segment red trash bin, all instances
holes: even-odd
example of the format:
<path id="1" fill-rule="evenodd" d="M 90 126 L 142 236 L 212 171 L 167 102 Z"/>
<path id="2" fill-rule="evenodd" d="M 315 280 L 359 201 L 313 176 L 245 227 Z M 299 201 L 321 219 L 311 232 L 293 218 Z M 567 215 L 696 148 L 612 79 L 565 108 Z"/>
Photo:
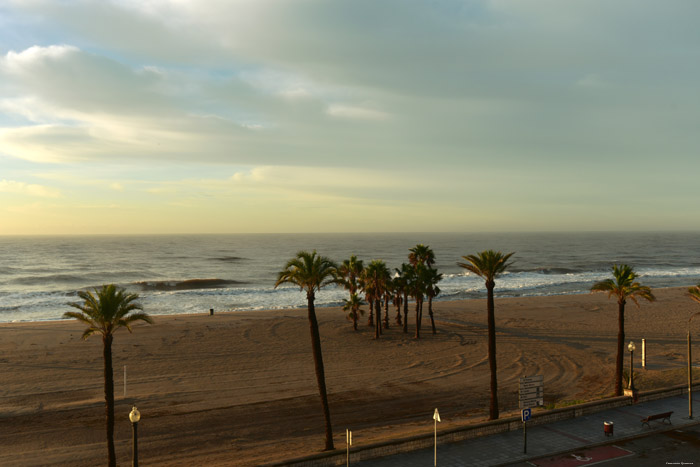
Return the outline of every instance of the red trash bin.
<path id="1" fill-rule="evenodd" d="M 604 423 L 604 432 L 605 436 L 612 436 L 613 434 L 613 427 L 614 423 L 611 421 L 607 421 L 605 422 Z"/>

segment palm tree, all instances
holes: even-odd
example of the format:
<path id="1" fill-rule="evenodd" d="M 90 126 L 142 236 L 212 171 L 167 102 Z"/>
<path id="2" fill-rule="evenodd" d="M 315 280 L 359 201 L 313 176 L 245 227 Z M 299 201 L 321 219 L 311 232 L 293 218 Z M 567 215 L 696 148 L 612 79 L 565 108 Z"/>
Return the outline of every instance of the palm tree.
<path id="1" fill-rule="evenodd" d="M 469 255 L 461 257 L 468 263 L 456 263 L 462 267 L 484 279 L 487 292 L 488 349 L 489 362 L 490 368 L 490 401 L 489 416 L 491 420 L 498 419 L 499 414 L 497 387 L 496 342 L 495 317 L 494 312 L 495 306 L 493 293 L 495 285 L 495 279 L 506 271 L 507 268 L 512 264 L 507 262 L 514 253 L 513 252 L 505 254 L 491 250 L 487 250 L 473 255 Z"/>
<path id="2" fill-rule="evenodd" d="M 623 393 L 622 386 L 624 346 L 625 337 L 624 328 L 624 313 L 626 301 L 629 297 L 639 308 L 637 297 L 643 298 L 651 302 L 655 299 L 650 287 L 642 285 L 634 281 L 638 276 L 630 266 L 623 264 L 621 265 L 612 265 L 613 279 L 608 279 L 595 283 L 591 288 L 591 292 L 600 292 L 607 293 L 609 298 L 613 297 L 617 298 L 618 308 L 618 331 L 617 350 L 615 380 L 615 395 L 620 397 Z"/>
<path id="3" fill-rule="evenodd" d="M 353 301 L 353 297 L 362 285 L 362 273 L 364 268 L 362 260 L 358 260 L 356 256 L 352 255 L 349 259 L 344 260 L 342 264 L 338 266 L 336 273 L 337 282 L 345 288 L 350 293 L 350 299 L 345 301 L 345 305 Z M 351 311 L 348 315 L 349 317 L 353 316 L 351 319 L 353 323 L 354 330 L 357 330 L 357 322 L 358 318 L 357 313 L 359 309 Z M 361 301 L 358 297 L 359 303 L 361 303 Z M 361 314 L 365 314 L 363 310 Z"/>
<path id="4" fill-rule="evenodd" d="M 428 246 L 422 244 L 418 244 L 413 248 L 409 249 L 410 252 L 408 257 L 411 265 L 415 266 L 418 264 L 422 264 L 428 267 L 430 267 L 434 264 L 435 260 L 435 256 L 433 250 Z"/>
<path id="5" fill-rule="evenodd" d="M 393 294 L 392 297 L 392 302 L 396 309 L 395 323 L 399 326 L 402 326 L 402 320 L 401 309 L 403 301 L 403 296 L 405 287 L 405 283 L 404 279 L 400 274 L 396 274 L 391 281 Z"/>
<path id="6" fill-rule="evenodd" d="M 356 332 L 357 330 L 357 323 L 360 314 L 364 314 L 364 310 L 361 309 L 362 301 L 359 296 L 355 293 L 351 294 L 349 299 L 344 300 L 343 310 L 349 312 L 347 316 L 353 323 L 353 327 Z"/>
<path id="7" fill-rule="evenodd" d="M 436 335 L 436 330 L 433 312 L 432 307 L 432 303 L 433 299 L 439 295 L 441 291 L 437 284 L 443 279 L 443 275 L 436 270 L 432 268 L 428 268 L 427 273 L 427 283 L 426 294 L 428 298 L 428 308 L 430 319 L 431 319 L 432 333 Z"/>
<path id="8" fill-rule="evenodd" d="M 122 326 L 131 332 L 131 325 L 136 321 L 143 321 L 152 324 L 150 316 L 143 312 L 133 312 L 142 309 L 141 305 L 135 302 L 139 298 L 138 294 L 129 294 L 123 289 L 112 285 L 105 285 L 100 289 L 94 289 L 94 294 L 89 291 L 79 291 L 78 296 L 84 301 L 80 303 L 70 303 L 71 306 L 80 310 L 80 312 L 65 312 L 63 318 L 73 318 L 89 326 L 81 336 L 85 340 L 95 333 L 102 334 L 104 369 L 104 386 L 106 410 L 106 424 L 109 467 L 116 467 L 116 459 L 114 443 L 114 387 L 112 357 L 112 351 L 113 333 Z"/>
<path id="9" fill-rule="evenodd" d="M 390 276 L 389 271 L 383 260 L 374 260 L 365 268 L 364 275 L 364 286 L 368 301 L 371 300 L 374 302 L 374 308 L 376 316 L 375 331 L 375 339 L 378 339 L 381 333 L 381 302 L 386 286 L 386 282 Z"/>
<path id="10" fill-rule="evenodd" d="M 409 287 L 411 296 L 414 297 L 416 305 L 416 329 L 415 338 L 420 339 L 420 332 L 422 321 L 422 313 L 424 300 L 426 293 L 428 277 L 428 269 L 423 263 L 417 263 L 414 267 L 409 279 Z"/>
<path id="11" fill-rule="evenodd" d="M 393 281 L 390 275 L 390 272 L 387 268 L 387 276 L 384 283 L 384 288 L 383 292 L 384 308 L 385 311 L 384 316 L 384 329 L 389 329 L 389 305 L 393 296 L 394 289 L 393 288 Z"/>
<path id="12" fill-rule="evenodd" d="M 332 429 L 325 379 L 320 336 L 314 305 L 315 293 L 325 286 L 330 284 L 337 283 L 337 267 L 335 263 L 326 257 L 318 255 L 315 250 L 311 253 L 304 251 L 298 252 L 295 258 L 290 259 L 279 273 L 275 284 L 275 288 L 284 283 L 292 283 L 306 291 L 308 315 L 317 382 L 322 404 L 325 421 L 325 451 L 334 449 Z"/>
<path id="13" fill-rule="evenodd" d="M 340 282 L 351 295 L 356 293 L 360 284 L 359 282 L 364 268 L 362 260 L 358 260 L 356 256 L 352 255 L 349 259 L 343 261 L 342 265 L 339 265 L 337 271 Z"/>
<path id="14" fill-rule="evenodd" d="M 408 297 L 410 293 L 415 272 L 412 266 L 403 262 L 400 269 L 395 269 L 401 278 L 402 289 L 403 297 L 402 296 L 404 318 L 403 325 L 403 332 L 408 333 Z"/>

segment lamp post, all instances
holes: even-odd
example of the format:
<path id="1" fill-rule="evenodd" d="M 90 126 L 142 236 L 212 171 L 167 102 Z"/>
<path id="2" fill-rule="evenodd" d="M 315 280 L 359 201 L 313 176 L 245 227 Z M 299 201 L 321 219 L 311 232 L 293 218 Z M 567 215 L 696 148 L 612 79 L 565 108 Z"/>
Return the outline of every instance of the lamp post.
<path id="1" fill-rule="evenodd" d="M 137 406 L 133 406 L 132 410 L 129 414 L 129 418 L 132 424 L 133 430 L 133 450 L 132 467 L 138 467 L 138 453 L 137 430 L 137 426 L 140 419 L 140 413 L 136 407 Z"/>
<path id="2" fill-rule="evenodd" d="M 630 372 L 629 385 L 629 389 L 633 391 L 635 390 L 634 386 L 633 377 L 633 354 L 636 347 L 633 341 L 629 341 L 631 342 L 628 345 L 628 349 L 630 352 Z"/>
<path id="3" fill-rule="evenodd" d="M 689 413 L 688 418 L 693 420 L 692 409 L 692 365 L 691 342 L 690 325 L 693 318 L 700 315 L 700 312 L 692 314 L 688 321 L 687 343 L 688 365 L 688 403 Z"/>

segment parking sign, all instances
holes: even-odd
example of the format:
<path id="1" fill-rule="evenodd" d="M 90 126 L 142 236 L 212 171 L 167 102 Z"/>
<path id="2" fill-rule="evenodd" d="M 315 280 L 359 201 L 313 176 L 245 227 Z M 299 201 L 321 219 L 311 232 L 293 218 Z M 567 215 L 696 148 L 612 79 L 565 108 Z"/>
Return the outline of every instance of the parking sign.
<path id="1" fill-rule="evenodd" d="M 523 422 L 529 421 L 531 417 L 531 408 L 526 408 L 528 409 L 522 409 L 521 412 L 521 418 Z"/>

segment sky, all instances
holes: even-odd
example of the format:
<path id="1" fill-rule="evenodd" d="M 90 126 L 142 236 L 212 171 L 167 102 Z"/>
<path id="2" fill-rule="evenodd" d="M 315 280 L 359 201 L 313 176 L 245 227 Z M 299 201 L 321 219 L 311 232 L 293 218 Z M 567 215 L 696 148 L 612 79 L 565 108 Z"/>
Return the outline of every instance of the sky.
<path id="1" fill-rule="evenodd" d="M 628 0 L 345 0 L 1 0 L 0 5 L 0 235 L 309 232 L 419 232 L 700 230 L 700 131 L 700 2 Z"/>

